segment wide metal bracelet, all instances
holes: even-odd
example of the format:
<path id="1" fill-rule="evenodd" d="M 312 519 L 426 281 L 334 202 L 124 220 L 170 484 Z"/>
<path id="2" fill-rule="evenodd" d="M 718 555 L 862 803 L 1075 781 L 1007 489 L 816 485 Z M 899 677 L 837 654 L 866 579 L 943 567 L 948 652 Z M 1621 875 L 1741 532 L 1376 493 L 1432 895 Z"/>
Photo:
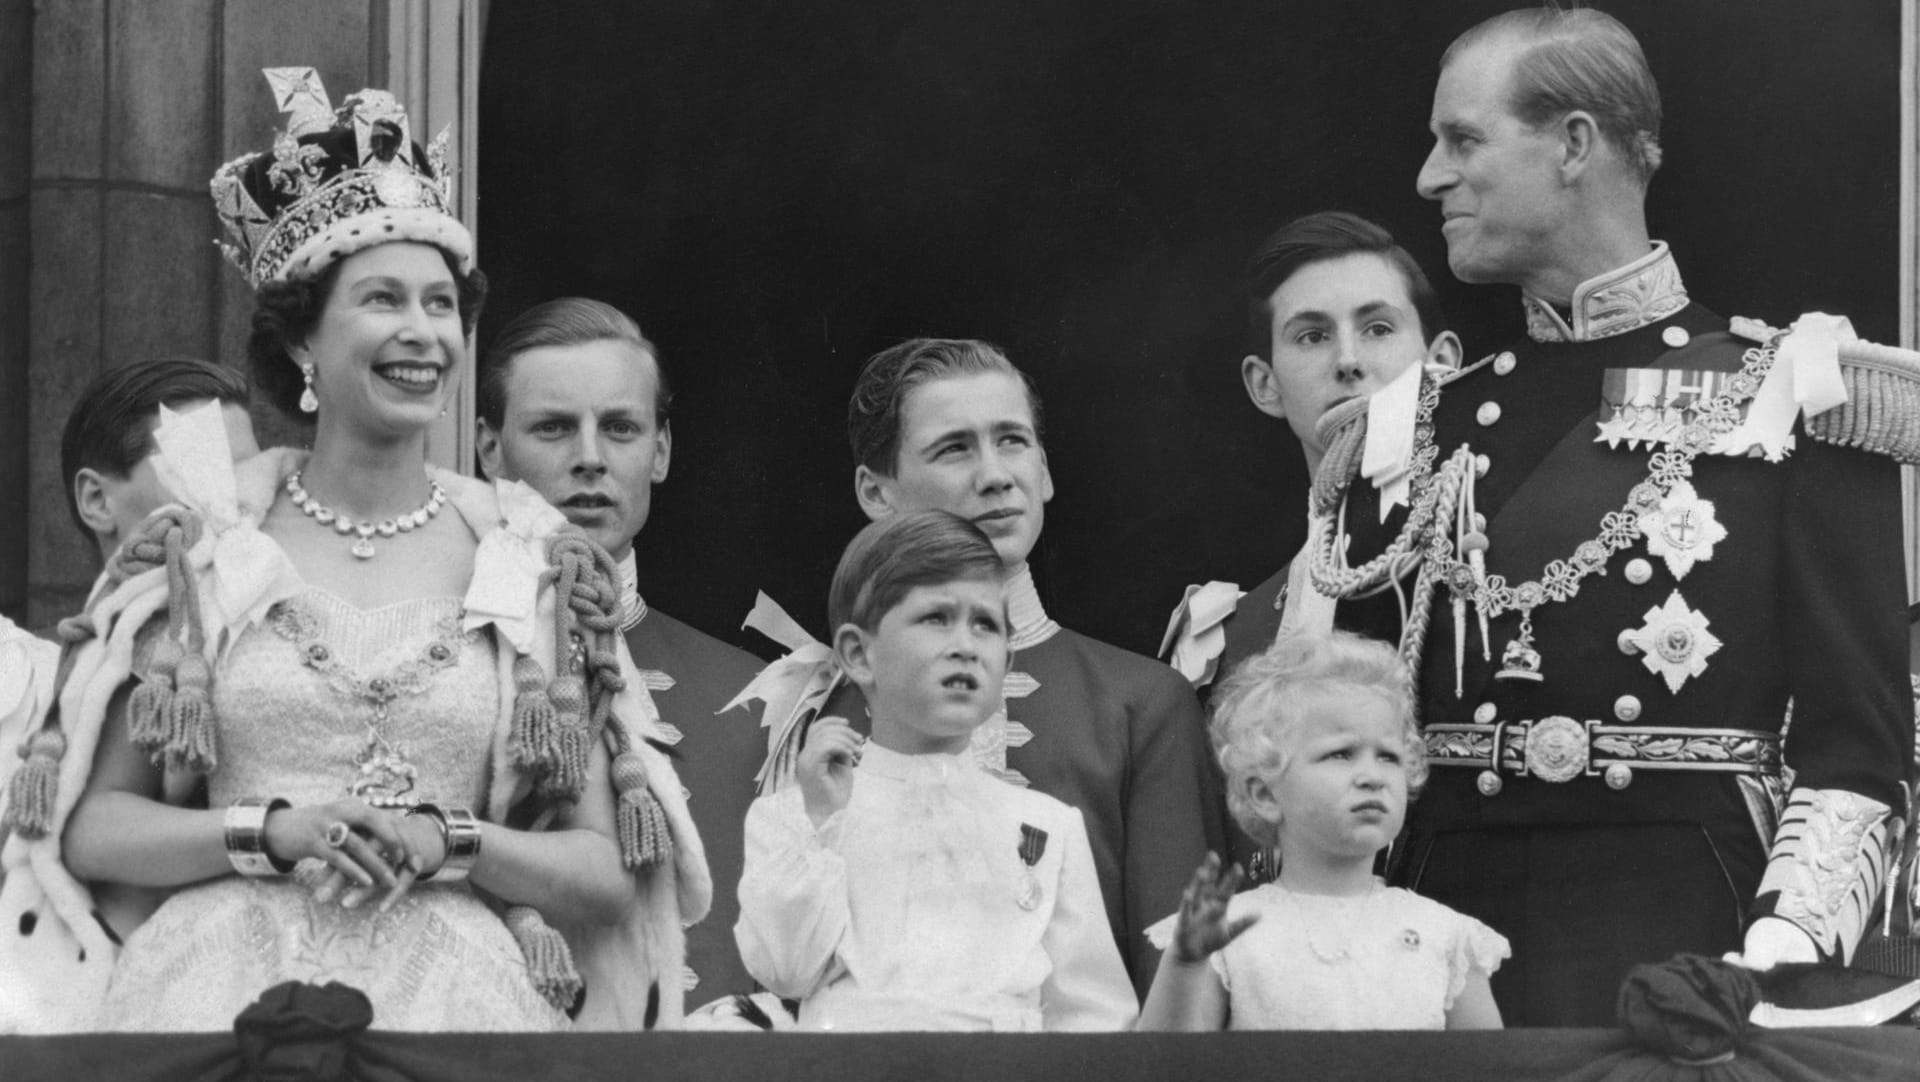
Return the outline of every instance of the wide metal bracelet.
<path id="1" fill-rule="evenodd" d="M 268 877 L 288 874 L 294 869 L 295 863 L 274 859 L 265 847 L 265 821 L 272 811 L 289 808 L 291 803 L 282 798 L 244 797 L 237 800 L 226 809 L 224 816 L 225 845 L 229 861 L 238 874 L 249 877 Z"/>
<path id="2" fill-rule="evenodd" d="M 457 807 L 444 808 L 430 803 L 421 803 L 407 813 L 430 816 L 441 833 L 445 854 L 441 865 L 432 872 L 419 877 L 417 881 L 457 882 L 469 876 L 481 850 L 482 836 L 478 819 L 469 809 Z"/>

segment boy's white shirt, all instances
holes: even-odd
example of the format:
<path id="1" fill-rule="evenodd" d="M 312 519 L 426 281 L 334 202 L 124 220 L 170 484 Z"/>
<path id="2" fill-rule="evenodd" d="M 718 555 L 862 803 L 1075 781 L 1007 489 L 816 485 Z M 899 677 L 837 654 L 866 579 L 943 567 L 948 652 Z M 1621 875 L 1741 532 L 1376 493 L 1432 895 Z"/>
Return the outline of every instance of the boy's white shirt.
<path id="1" fill-rule="evenodd" d="M 1111 1031 L 1129 1027 L 1138 1007 L 1106 917 L 1081 814 L 1058 800 L 990 778 L 963 755 L 903 755 L 869 743 L 862 754 L 848 805 L 815 829 L 798 785 L 761 798 L 749 810 L 737 941 L 749 972 L 778 995 L 801 999 L 802 1029 L 975 1029 Z M 1022 824 L 1046 831 L 1046 849 L 1032 867 L 1042 898 L 1030 911 L 1018 903 L 1026 866 L 1020 854 Z"/>

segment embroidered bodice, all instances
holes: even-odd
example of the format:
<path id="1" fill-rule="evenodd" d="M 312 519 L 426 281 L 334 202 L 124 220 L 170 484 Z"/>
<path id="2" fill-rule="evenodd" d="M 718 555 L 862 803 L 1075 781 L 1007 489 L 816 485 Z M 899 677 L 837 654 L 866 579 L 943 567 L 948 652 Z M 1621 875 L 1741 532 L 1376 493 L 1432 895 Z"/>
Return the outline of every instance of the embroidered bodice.
<path id="1" fill-rule="evenodd" d="M 499 715 L 495 648 L 488 634 L 460 631 L 461 603 L 456 597 L 416 599 L 363 610 L 323 590 L 311 588 L 274 606 L 266 620 L 238 636 L 213 690 L 219 725 L 219 766 L 208 778 L 210 802 L 220 807 L 242 796 L 269 793 L 300 803 L 328 801 L 356 794 L 378 804 L 383 797 L 406 803 L 430 799 L 470 807 L 483 805 L 492 733 Z"/>

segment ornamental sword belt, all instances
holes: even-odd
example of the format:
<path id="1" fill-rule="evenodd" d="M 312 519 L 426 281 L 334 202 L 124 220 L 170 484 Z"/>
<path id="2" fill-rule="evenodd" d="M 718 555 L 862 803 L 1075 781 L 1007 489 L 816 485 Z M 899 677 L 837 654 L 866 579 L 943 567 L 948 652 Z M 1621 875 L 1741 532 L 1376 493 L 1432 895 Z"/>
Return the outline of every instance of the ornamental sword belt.
<path id="1" fill-rule="evenodd" d="M 1618 725 L 1551 715 L 1542 719 L 1482 724 L 1430 724 L 1424 730 L 1427 760 L 1431 766 L 1476 768 L 1494 773 L 1522 774 L 1561 784 L 1576 777 L 1604 775 L 1610 786 L 1623 789 L 1637 770 L 1709 772 L 1777 776 L 1781 773 L 1781 740 L 1777 733 L 1733 729 Z"/>

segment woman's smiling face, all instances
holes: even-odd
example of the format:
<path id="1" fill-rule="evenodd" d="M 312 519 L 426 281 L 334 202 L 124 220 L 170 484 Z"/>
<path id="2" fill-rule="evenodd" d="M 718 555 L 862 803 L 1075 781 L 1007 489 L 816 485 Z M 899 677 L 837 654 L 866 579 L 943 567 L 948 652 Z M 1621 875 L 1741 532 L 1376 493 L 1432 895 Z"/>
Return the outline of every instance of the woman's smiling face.
<path id="1" fill-rule="evenodd" d="M 431 426 L 449 400 L 466 356 L 465 336 L 459 310 L 458 285 L 443 253 L 429 244 L 390 241 L 356 253 L 337 263 L 327 301 L 306 340 L 289 351 L 296 363 L 311 364 L 321 424 L 370 428 L 396 437 Z"/>

